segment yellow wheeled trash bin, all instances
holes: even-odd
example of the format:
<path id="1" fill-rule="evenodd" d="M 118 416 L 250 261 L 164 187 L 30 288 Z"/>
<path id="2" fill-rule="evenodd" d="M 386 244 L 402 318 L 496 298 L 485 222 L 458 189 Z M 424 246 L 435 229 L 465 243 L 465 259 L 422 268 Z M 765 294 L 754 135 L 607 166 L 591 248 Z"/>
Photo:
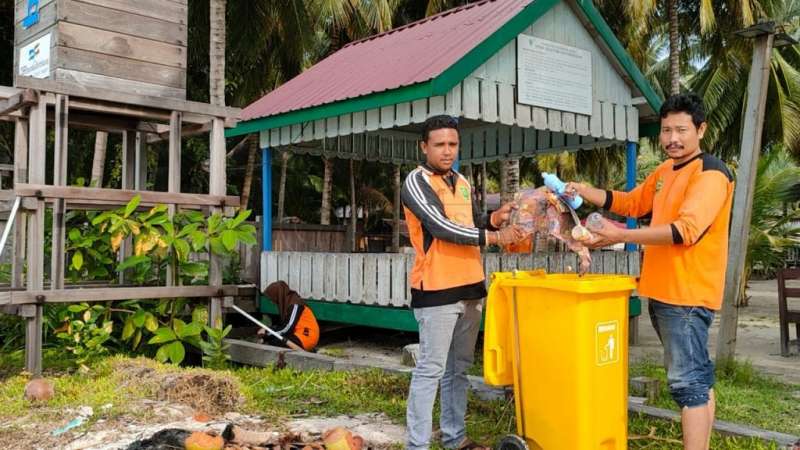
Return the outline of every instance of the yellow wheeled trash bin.
<path id="1" fill-rule="evenodd" d="M 500 272 L 493 274 L 487 302 L 484 338 L 484 377 L 487 384 L 498 386 L 513 385 L 515 400 L 518 436 L 508 436 L 498 443 L 499 450 L 530 449 L 557 450 L 619 450 L 627 448 L 628 299 L 636 284 L 634 277 L 613 275 L 546 274 L 542 271 L 527 272 Z"/>

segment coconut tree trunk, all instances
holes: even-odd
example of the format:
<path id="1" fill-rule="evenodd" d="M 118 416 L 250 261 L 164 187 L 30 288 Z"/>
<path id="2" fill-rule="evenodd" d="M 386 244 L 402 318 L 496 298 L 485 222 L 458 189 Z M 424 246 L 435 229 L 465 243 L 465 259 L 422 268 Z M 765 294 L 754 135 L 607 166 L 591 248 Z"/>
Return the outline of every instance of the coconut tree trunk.
<path id="1" fill-rule="evenodd" d="M 251 192 L 252 181 L 256 155 L 259 144 L 259 134 L 252 134 L 249 138 L 249 148 L 242 189 L 240 209 L 247 209 Z"/>
<path id="2" fill-rule="evenodd" d="M 91 175 L 90 182 L 90 186 L 101 188 L 103 184 L 103 180 L 104 170 L 107 148 L 108 132 L 98 131 L 96 133 L 94 153 Z"/>
<path id="3" fill-rule="evenodd" d="M 393 252 L 399 252 L 400 240 L 400 224 L 401 202 L 401 166 L 397 164 L 394 168 L 394 210 L 392 244 Z"/>
<path id="4" fill-rule="evenodd" d="M 358 221 L 357 212 L 356 197 L 354 165 L 354 161 L 350 158 L 349 162 L 350 170 L 350 210 L 351 219 L 350 230 L 351 252 L 355 252 L 357 247 L 356 240 L 357 219 Z"/>
<path id="5" fill-rule="evenodd" d="M 280 153 L 282 162 L 281 167 L 281 172 L 279 186 L 279 195 L 278 200 L 277 215 L 278 223 L 282 223 L 284 215 L 285 193 L 286 182 L 288 161 L 290 156 L 288 151 L 284 151 Z"/>
<path id="6" fill-rule="evenodd" d="M 502 204 L 513 200 L 514 195 L 519 189 L 519 159 L 511 159 L 507 160 L 501 161 L 501 198 Z"/>
<path id="7" fill-rule="evenodd" d="M 210 0 L 210 39 L 209 54 L 210 58 L 209 77 L 210 86 L 209 91 L 210 103 L 214 105 L 225 105 L 225 64 L 226 30 L 225 26 L 226 20 L 226 0 Z"/>
<path id="8" fill-rule="evenodd" d="M 320 212 L 320 225 L 330 225 L 331 208 L 332 178 L 334 165 L 334 158 L 323 158 L 324 170 L 322 193 L 322 200 Z"/>
<path id="9" fill-rule="evenodd" d="M 482 213 L 485 214 L 488 212 L 487 195 L 487 171 L 486 162 L 483 162 L 481 166 L 481 205 Z"/>
<path id="10" fill-rule="evenodd" d="M 678 0 L 667 0 L 667 6 L 669 18 L 669 41 L 670 45 L 669 52 L 670 74 L 670 94 L 675 95 L 680 93 L 680 61 L 679 57 L 680 49 L 680 38 L 678 24 Z"/>

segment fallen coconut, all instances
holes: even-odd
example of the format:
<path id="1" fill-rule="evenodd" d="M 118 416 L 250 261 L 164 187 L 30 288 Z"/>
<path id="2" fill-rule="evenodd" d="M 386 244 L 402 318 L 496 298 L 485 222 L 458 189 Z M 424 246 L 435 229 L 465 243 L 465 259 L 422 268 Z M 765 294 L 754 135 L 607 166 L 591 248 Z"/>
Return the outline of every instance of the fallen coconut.
<path id="1" fill-rule="evenodd" d="M 54 397 L 54 387 L 49 381 L 41 378 L 37 378 L 28 382 L 25 387 L 24 398 L 30 401 L 48 401 Z"/>
<path id="2" fill-rule="evenodd" d="M 224 439 L 220 436 L 215 434 L 215 435 L 203 432 L 193 432 L 190 436 L 186 438 L 185 445 L 185 450 L 223 450 L 225 444 Z"/>
<path id="3" fill-rule="evenodd" d="M 361 450 L 363 443 L 363 439 L 359 436 L 353 436 L 352 432 L 342 427 L 337 427 L 327 431 L 323 435 L 323 439 L 326 449 L 331 450 Z"/>

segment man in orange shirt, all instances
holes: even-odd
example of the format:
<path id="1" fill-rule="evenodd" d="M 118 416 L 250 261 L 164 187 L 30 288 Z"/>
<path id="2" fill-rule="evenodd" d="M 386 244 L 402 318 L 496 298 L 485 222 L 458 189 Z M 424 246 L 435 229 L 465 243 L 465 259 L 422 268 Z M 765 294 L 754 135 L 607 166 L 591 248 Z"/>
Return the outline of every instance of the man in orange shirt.
<path id="1" fill-rule="evenodd" d="M 714 384 L 714 366 L 708 355 L 708 331 L 716 311 L 721 308 L 727 260 L 729 222 L 734 180 L 726 165 L 716 157 L 702 152 L 700 142 L 706 130 L 705 114 L 701 99 L 693 94 L 668 97 L 660 111 L 661 122 L 660 143 L 669 157 L 649 175 L 645 181 L 630 192 L 605 191 L 577 183 L 568 183 L 566 190 L 619 215 L 638 218 L 651 217 L 650 227 L 637 229 L 619 229 L 605 220 L 600 230 L 592 230 L 601 240 L 592 246 L 598 247 L 621 242 L 644 244 L 644 257 L 638 291 L 643 296 L 648 297 L 651 320 L 663 345 L 670 393 L 681 408 L 684 448 L 691 450 L 708 449 L 715 411 Z"/>
<path id="2" fill-rule="evenodd" d="M 468 381 L 466 372 L 473 362 L 483 303 L 486 291 L 480 247 L 489 244 L 506 245 L 524 238 L 522 229 L 516 226 L 497 229 L 508 221 L 511 205 L 505 204 L 489 217 L 482 215 L 474 203 L 471 186 L 465 177 L 453 169 L 459 150 L 458 120 L 448 116 L 433 116 L 423 124 L 421 148 L 427 161 L 411 172 L 405 180 L 401 193 L 411 243 L 415 251 L 414 265 L 409 276 L 413 312 L 419 328 L 419 355 L 412 376 L 407 404 L 407 450 L 421 450 L 429 448 L 432 431 L 432 413 L 437 390 L 440 384 L 442 446 L 451 449 L 474 449 L 483 448 L 467 438 L 465 427 Z"/>

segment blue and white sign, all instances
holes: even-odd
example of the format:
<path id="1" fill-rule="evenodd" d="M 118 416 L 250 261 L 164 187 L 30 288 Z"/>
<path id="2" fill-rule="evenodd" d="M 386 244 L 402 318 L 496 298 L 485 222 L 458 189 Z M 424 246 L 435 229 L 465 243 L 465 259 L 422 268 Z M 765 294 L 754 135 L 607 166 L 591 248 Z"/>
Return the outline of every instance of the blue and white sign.
<path id="1" fill-rule="evenodd" d="M 27 5 L 27 14 L 22 23 L 24 29 L 27 29 L 39 22 L 39 0 L 28 0 Z"/>
<path id="2" fill-rule="evenodd" d="M 20 49 L 18 75 L 39 78 L 45 78 L 49 77 L 50 73 L 51 33 L 48 33 Z"/>

